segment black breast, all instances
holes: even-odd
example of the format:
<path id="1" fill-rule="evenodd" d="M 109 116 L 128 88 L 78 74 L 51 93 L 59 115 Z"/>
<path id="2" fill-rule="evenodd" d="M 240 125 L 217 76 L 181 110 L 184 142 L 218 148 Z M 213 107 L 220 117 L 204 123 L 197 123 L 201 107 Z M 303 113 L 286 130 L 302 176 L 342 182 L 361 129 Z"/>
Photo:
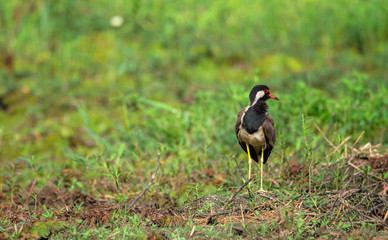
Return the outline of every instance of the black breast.
<path id="1" fill-rule="evenodd" d="M 252 107 L 250 107 L 245 113 L 242 120 L 242 127 L 250 134 L 251 134 L 257 131 L 262 124 L 266 118 L 268 113 L 265 111 L 266 112 L 262 112 L 254 111 L 256 110 Z"/>

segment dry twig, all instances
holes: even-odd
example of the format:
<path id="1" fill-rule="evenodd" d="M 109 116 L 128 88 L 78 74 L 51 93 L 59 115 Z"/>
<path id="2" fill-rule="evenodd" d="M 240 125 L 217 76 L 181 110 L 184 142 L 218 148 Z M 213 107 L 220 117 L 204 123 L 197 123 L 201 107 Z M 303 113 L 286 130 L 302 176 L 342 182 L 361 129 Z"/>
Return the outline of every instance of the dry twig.
<path id="1" fill-rule="evenodd" d="M 257 176 L 255 175 L 254 175 L 249 179 L 236 191 L 235 192 L 227 201 L 223 207 L 222 206 L 222 210 L 226 210 L 225 209 L 241 191 L 245 186 L 249 184 L 249 182 L 250 182 Z"/>
<path id="2" fill-rule="evenodd" d="M 189 237 L 192 237 L 194 233 L 196 226 L 194 225 L 190 234 Z"/>
<path id="3" fill-rule="evenodd" d="M 349 136 L 344 140 L 336 147 L 335 147 L 333 152 L 332 153 L 336 152 L 340 152 L 338 151 L 340 147 L 348 141 L 351 137 L 352 136 Z"/>
<path id="4" fill-rule="evenodd" d="M 315 122 L 315 121 L 311 119 L 311 121 L 312 121 L 314 125 L 321 134 L 322 136 L 326 141 L 327 142 L 335 149 L 335 145 L 326 137 L 325 133 L 323 133 L 323 132 Z"/>
<path id="5" fill-rule="evenodd" d="M 353 144 L 352 147 L 354 147 L 361 138 L 365 132 L 365 130 L 363 131 L 362 132 Z"/>
<path id="6" fill-rule="evenodd" d="M 327 130 L 325 135 L 324 136 L 326 137 L 330 131 L 333 125 L 335 116 L 336 115 L 332 114 L 328 129 Z M 312 150 L 314 150 L 318 149 L 321 144 L 322 144 L 324 139 L 321 139 Z"/>
<path id="7" fill-rule="evenodd" d="M 233 155 L 233 158 L 238 168 L 242 178 L 243 178 L 244 181 L 246 181 L 242 170 L 241 169 L 236 159 L 235 155 Z M 253 199 L 250 189 L 248 187 L 248 193 L 251 200 Z"/>
<path id="8" fill-rule="evenodd" d="M 157 165 L 155 170 L 152 175 L 150 180 L 147 186 L 139 196 L 126 208 L 129 209 L 142 197 L 149 188 L 156 176 L 156 174 L 159 168 L 160 162 L 160 153 L 158 153 L 157 156 Z M 127 201 L 128 203 L 128 200 Z"/>
<path id="9" fill-rule="evenodd" d="M 242 222 L 245 224 L 244 214 L 243 209 L 241 204 L 240 203 L 241 214 L 242 218 Z"/>
<path id="10" fill-rule="evenodd" d="M 229 211 L 225 211 L 225 209 L 233 200 L 237 195 L 237 194 L 241 192 L 243 188 L 249 184 L 256 176 L 257 175 L 254 175 L 249 179 L 237 190 L 234 193 L 227 201 L 223 207 L 222 207 L 220 212 L 212 214 L 207 217 L 207 221 L 206 221 L 208 224 L 214 221 L 213 217 L 218 217 L 216 216 L 227 214 L 231 212 Z"/>
<path id="11" fill-rule="evenodd" d="M 25 200 L 25 205 L 27 205 L 29 198 L 30 197 L 35 186 L 37 181 L 37 177 L 36 176 L 31 186 L 28 194 Z"/>

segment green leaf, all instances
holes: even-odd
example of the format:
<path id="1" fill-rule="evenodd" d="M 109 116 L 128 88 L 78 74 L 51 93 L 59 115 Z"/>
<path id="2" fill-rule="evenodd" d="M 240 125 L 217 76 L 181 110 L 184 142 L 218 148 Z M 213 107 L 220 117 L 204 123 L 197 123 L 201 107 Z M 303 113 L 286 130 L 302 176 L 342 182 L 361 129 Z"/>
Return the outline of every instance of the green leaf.
<path id="1" fill-rule="evenodd" d="M 47 238 L 50 234 L 51 233 L 50 229 L 50 225 L 46 222 L 35 222 L 32 227 L 30 231 L 31 234 L 35 234 L 38 235 L 42 238 Z"/>
<path id="2" fill-rule="evenodd" d="M 35 234 L 40 236 L 42 238 L 47 238 L 52 232 L 56 232 L 61 230 L 62 229 L 66 226 L 67 226 L 66 222 L 58 220 L 51 220 L 53 221 L 39 222 L 35 222 L 31 228 L 30 231 L 31 234 Z"/>

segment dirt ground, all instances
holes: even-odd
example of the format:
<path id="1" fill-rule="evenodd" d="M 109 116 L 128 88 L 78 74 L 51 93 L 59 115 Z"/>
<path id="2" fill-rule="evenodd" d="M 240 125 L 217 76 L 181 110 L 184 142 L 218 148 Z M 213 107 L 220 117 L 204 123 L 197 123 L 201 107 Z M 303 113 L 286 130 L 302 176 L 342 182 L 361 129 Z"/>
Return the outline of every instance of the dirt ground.
<path id="1" fill-rule="evenodd" d="M 50 233 L 66 232 L 66 225 L 74 225 L 94 228 L 103 226 L 109 228 L 112 221 L 116 218 L 118 210 L 130 216 L 136 215 L 140 216 L 141 226 L 146 230 L 151 225 L 157 225 L 160 231 L 151 231 L 147 233 L 148 239 L 167 239 L 166 232 L 169 227 L 185 226 L 188 222 L 193 223 L 193 229 L 188 237 L 206 238 L 205 234 L 198 230 L 194 226 L 213 226 L 219 231 L 223 231 L 225 225 L 232 225 L 231 229 L 236 236 L 247 238 L 255 236 L 255 226 L 264 223 L 276 225 L 275 230 L 271 235 L 282 238 L 292 235 L 298 219 L 315 230 L 314 237 L 318 238 L 328 233 L 318 225 L 325 219 L 327 225 L 348 224 L 352 226 L 345 231 L 348 236 L 359 236 L 360 229 L 366 223 L 375 223 L 378 231 L 388 231 L 388 185 L 386 179 L 381 179 L 380 174 L 388 171 L 388 154 L 365 153 L 361 152 L 348 157 L 345 170 L 347 178 L 345 186 L 340 190 L 328 191 L 319 191 L 321 185 L 313 186 L 309 189 L 301 190 L 297 192 L 273 191 L 261 193 L 253 193 L 254 199 L 250 198 L 245 188 L 234 197 L 210 195 L 187 203 L 183 206 L 177 206 L 168 202 L 162 206 L 153 199 L 166 197 L 148 193 L 131 209 L 126 210 L 124 204 L 118 204 L 109 199 L 101 199 L 85 194 L 78 190 L 74 191 L 59 190 L 50 184 L 37 193 L 33 201 L 26 205 L 25 201 L 27 193 L 19 193 L 14 196 L 13 203 L 3 201 L 6 197 L 1 195 L 2 201 L 0 208 L 1 216 L 14 225 L 0 233 L 0 239 L 7 239 L 6 233 L 12 234 L 23 222 L 24 228 L 21 234 L 21 239 L 39 239 L 39 235 L 32 233 L 28 230 L 38 226 L 49 209 L 51 213 L 50 220 L 53 227 L 49 228 Z M 287 170 L 290 178 L 295 177 L 305 168 L 292 163 Z M 373 175 L 366 181 L 362 170 L 364 166 L 371 166 Z M 335 237 L 337 233 L 331 231 L 330 236 Z M 344 232 L 338 232 L 338 236 L 343 236 Z M 328 177 L 326 181 L 333 181 Z M 350 188 L 347 186 L 359 186 Z"/>

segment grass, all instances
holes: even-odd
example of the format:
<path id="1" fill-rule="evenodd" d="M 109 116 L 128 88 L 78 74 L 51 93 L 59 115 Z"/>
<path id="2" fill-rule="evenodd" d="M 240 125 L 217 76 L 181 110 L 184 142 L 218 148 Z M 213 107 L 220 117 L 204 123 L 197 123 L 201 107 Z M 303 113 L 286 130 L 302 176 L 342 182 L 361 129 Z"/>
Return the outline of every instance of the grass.
<path id="1" fill-rule="evenodd" d="M 387 147 L 388 105 L 387 94 L 388 30 L 384 24 L 388 15 L 388 7 L 381 1 L 300 1 L 290 4 L 279 1 L 258 1 L 248 4 L 237 1 L 185 1 L 177 3 L 158 1 L 137 1 L 93 2 L 61 1 L 55 4 L 42 0 L 25 4 L 15 0 L 9 0 L 0 7 L 0 189 L 1 208 L 0 228 L 8 237 L 93 238 L 188 238 L 196 225 L 193 237 L 232 238 L 270 237 L 301 238 L 322 236 L 333 237 L 355 237 L 359 231 L 369 230 L 361 236 L 367 238 L 383 234 L 388 226 L 359 220 L 364 212 L 344 213 L 345 202 L 352 206 L 379 207 L 377 196 L 387 183 L 387 167 L 376 167 L 381 159 L 368 155 L 368 164 L 349 149 L 359 149 L 369 142 L 373 145 L 382 143 L 378 151 L 384 156 Z M 275 121 L 277 142 L 265 171 L 268 176 L 264 182 L 272 199 L 262 198 L 254 191 L 254 201 L 250 202 L 244 192 L 239 195 L 229 209 L 247 206 L 244 221 L 233 213 L 218 218 L 217 224 L 208 224 L 195 214 L 209 214 L 217 210 L 243 182 L 233 160 L 233 154 L 246 173 L 247 161 L 235 138 L 233 130 L 237 112 L 248 104 L 248 94 L 252 86 L 259 83 L 267 84 L 280 101 L 269 101 L 269 110 Z M 134 199 L 145 187 L 155 166 L 158 151 L 162 156 L 160 169 L 147 194 L 134 209 L 125 210 L 122 204 L 128 199 Z M 324 192 L 349 190 L 360 188 L 368 197 L 357 195 L 337 198 L 344 201 L 342 206 L 321 196 Z M 335 147 L 343 143 L 336 151 L 326 140 L 315 149 L 322 138 L 313 121 L 322 129 Z M 201 199 L 216 195 L 221 203 L 204 201 L 203 206 L 187 207 Z M 117 29 L 109 25 L 110 18 L 117 15 L 124 18 L 124 24 Z M 279 207 L 272 211 L 270 205 L 291 203 L 283 209 Z M 327 204 L 337 211 L 328 212 Z M 355 168 L 348 164 L 357 159 Z M 256 190 L 259 179 L 251 185 Z M 92 209 L 97 215 L 86 215 Z M 352 147 L 362 132 L 362 138 Z M 336 116 L 330 129 L 332 115 Z M 278 221 L 269 219 L 280 215 Z"/>

